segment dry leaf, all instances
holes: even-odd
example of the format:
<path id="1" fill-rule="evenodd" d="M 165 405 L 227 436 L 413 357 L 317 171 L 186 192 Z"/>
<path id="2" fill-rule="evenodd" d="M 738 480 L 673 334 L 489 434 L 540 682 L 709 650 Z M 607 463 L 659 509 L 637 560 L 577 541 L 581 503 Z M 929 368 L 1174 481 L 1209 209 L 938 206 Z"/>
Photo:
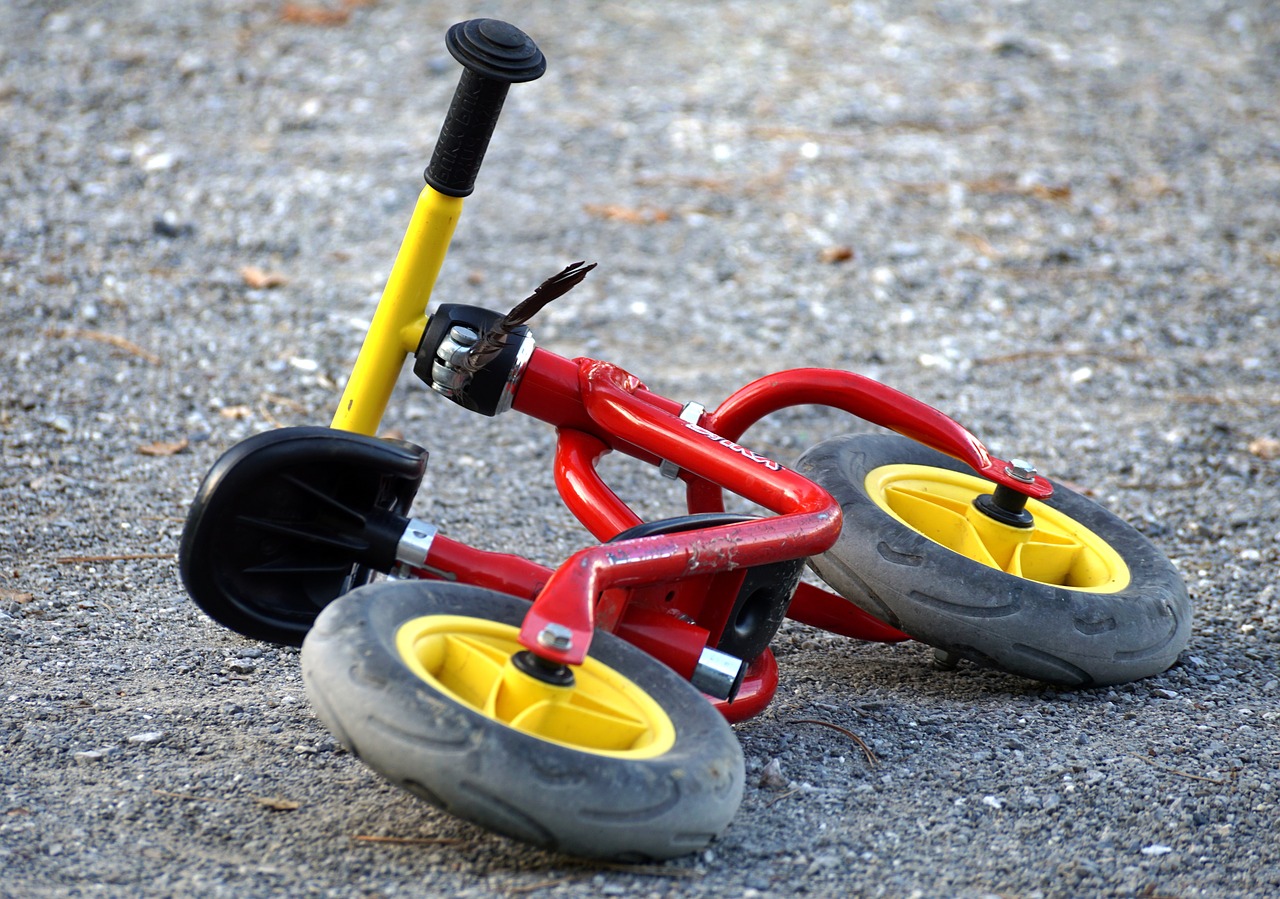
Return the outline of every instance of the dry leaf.
<path id="1" fill-rule="evenodd" d="M 175 553 L 130 553 L 126 554 L 89 555 L 58 557 L 55 561 L 59 564 L 81 564 L 118 561 L 130 561 L 160 559 L 172 559 L 177 557 Z"/>
<path id="2" fill-rule="evenodd" d="M 168 442 L 156 442 L 138 447 L 138 453 L 149 456 L 171 456 L 186 450 L 189 446 L 189 440 L 185 438 L 178 441 Z"/>
<path id="3" fill-rule="evenodd" d="M 459 838 L 427 837 L 399 837 L 362 834 L 355 834 L 350 837 L 354 841 L 376 843 L 415 845 L 457 845 L 464 841 Z"/>
<path id="4" fill-rule="evenodd" d="M 34 598 L 32 594 L 14 590 L 0 589 L 0 600 L 7 601 L 11 601 L 20 604 L 24 604 L 31 601 Z"/>
<path id="5" fill-rule="evenodd" d="M 345 25 L 350 17 L 350 10 L 346 8 L 336 10 L 315 6 L 309 6 L 293 3 L 287 3 L 281 8 L 280 20 L 286 23 L 329 27 Z"/>
<path id="6" fill-rule="evenodd" d="M 246 285 L 253 289 L 273 289 L 289 283 L 287 277 L 278 272 L 268 272 L 254 266 L 247 266 L 240 269 L 240 274 Z"/>
<path id="7" fill-rule="evenodd" d="M 1039 199 L 1043 199 L 1057 201 L 1062 201 L 1069 200 L 1071 196 L 1071 188 L 1067 185 L 1050 185 L 1036 184 L 1031 187 L 1030 191 L 1031 195 Z"/>
<path id="8" fill-rule="evenodd" d="M 154 365 L 159 365 L 162 361 L 159 356 L 122 337 L 93 330 L 74 328 L 52 328 L 45 332 L 53 337 L 71 339 L 84 339 L 106 344 L 141 358 Z"/>
<path id="9" fill-rule="evenodd" d="M 987 239 L 980 235 L 972 232 L 960 232 L 957 236 L 960 240 L 972 246 L 980 253 L 988 258 L 993 259 L 998 258 L 999 254 L 995 248 Z"/>
<path id="10" fill-rule="evenodd" d="M 669 211 L 651 207 L 628 207 L 612 204 L 589 204 L 583 207 L 589 215 L 630 224 L 648 224 L 670 220 L 671 215 Z"/>
<path id="11" fill-rule="evenodd" d="M 1251 441 L 1248 447 L 1249 452 L 1258 457 L 1265 460 L 1270 461 L 1280 458 L 1280 440 L 1268 437 L 1262 437 Z"/>
<path id="12" fill-rule="evenodd" d="M 161 796 L 189 801 L 198 801 L 203 802 L 222 801 L 214 797 L 205 797 L 185 793 L 168 791 L 157 789 L 152 789 L 152 793 L 156 795 Z"/>
<path id="13" fill-rule="evenodd" d="M 296 801 L 284 799 L 279 797 L 255 797 L 258 804 L 273 811 L 289 811 L 296 810 L 301 807 L 301 803 Z"/>
<path id="14" fill-rule="evenodd" d="M 829 264 L 833 264 L 847 261 L 853 259 L 855 254 L 853 248 L 843 245 L 824 248 L 819 255 L 820 261 Z"/>
<path id="15" fill-rule="evenodd" d="M 1133 180 L 1127 187 L 1130 192 L 1137 196 L 1146 198 L 1155 197 L 1162 197 L 1166 195 L 1176 195 L 1180 193 L 1161 175 L 1154 175 Z M 1120 179 L 1113 179 L 1113 185 L 1123 191 L 1126 187 Z"/>
<path id="16" fill-rule="evenodd" d="M 1035 184 L 1025 186 L 1008 177 L 991 177 L 963 182 L 966 189 L 974 193 L 1023 195 L 1045 200 L 1062 201 L 1069 200 L 1072 192 L 1069 185 L 1057 185 Z"/>

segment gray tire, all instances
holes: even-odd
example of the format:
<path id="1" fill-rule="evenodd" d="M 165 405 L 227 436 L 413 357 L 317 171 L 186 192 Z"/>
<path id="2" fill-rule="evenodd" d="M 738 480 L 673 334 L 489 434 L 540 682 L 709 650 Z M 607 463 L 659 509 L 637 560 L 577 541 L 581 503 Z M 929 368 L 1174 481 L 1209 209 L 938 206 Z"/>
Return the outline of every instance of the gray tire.
<path id="1" fill-rule="evenodd" d="M 627 679 L 658 705 L 674 727 L 674 742 L 656 757 L 622 757 L 551 741 L 505 724 L 412 670 L 396 643 L 401 626 L 428 616 L 457 616 L 518 626 L 529 606 L 526 601 L 476 587 L 428 581 L 381 582 L 352 592 L 324 608 L 302 646 L 302 670 L 308 696 L 319 717 L 347 748 L 383 777 L 446 812 L 538 847 L 578 856 L 631 861 L 676 857 L 702 848 L 723 831 L 736 812 L 743 793 L 744 765 L 740 745 L 726 721 L 696 689 L 661 663 L 622 640 L 601 631 L 594 636 L 589 657 Z"/>
<path id="2" fill-rule="evenodd" d="M 831 493 L 844 511 L 843 534 L 829 552 L 809 560 L 813 569 L 840 594 L 874 616 L 913 637 L 951 654 L 1036 680 L 1078 686 L 1122 683 L 1162 672 L 1174 663 L 1189 639 L 1191 615 L 1186 587 L 1168 559 L 1137 531 L 1090 500 L 1058 484 L 1046 504 L 1102 539 L 1128 566 L 1129 583 L 1117 592 L 1095 592 L 1028 579 L 985 565 L 930 539 L 885 510 L 871 494 L 867 476 L 885 466 L 914 465 L 971 474 L 965 464 L 897 435 L 859 435 L 830 439 L 803 454 L 796 468 Z"/>

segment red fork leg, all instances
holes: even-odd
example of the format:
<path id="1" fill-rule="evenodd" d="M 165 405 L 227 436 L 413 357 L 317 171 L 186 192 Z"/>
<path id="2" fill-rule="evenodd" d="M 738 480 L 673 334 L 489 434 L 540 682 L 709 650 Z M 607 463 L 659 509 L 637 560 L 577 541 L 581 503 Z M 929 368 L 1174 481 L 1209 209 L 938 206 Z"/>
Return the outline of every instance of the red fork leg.
<path id="1" fill-rule="evenodd" d="M 840 409 L 872 423 L 885 427 L 971 465 L 979 475 L 1041 500 L 1052 494 L 1051 484 L 1039 476 L 1032 485 L 1013 478 L 1004 471 L 1008 462 L 992 457 L 982 443 L 966 429 L 936 409 L 893 388 L 852 372 L 824 369 L 797 369 L 777 373 L 754 381 L 730 396 L 714 411 L 703 416 L 702 425 L 729 440 L 737 440 L 752 425 L 768 414 L 796 405 L 824 405 Z M 719 511 L 724 508 L 720 486 L 705 481 L 692 483 L 688 491 L 691 511 Z"/>

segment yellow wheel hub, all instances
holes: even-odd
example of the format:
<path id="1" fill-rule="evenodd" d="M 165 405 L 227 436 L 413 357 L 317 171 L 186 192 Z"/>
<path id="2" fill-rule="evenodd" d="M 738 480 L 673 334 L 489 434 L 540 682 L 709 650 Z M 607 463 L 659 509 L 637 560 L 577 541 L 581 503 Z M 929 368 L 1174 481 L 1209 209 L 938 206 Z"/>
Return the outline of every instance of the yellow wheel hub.
<path id="1" fill-rule="evenodd" d="M 900 522 L 946 548 L 991 567 L 1030 580 L 1087 592 L 1110 593 L 1125 589 L 1131 579 L 1126 563 L 1106 541 L 1067 515 L 1039 501 L 1029 500 L 1026 508 L 1034 520 L 1034 527 L 1018 528 L 995 521 L 972 505 L 977 496 L 991 493 L 994 485 L 978 477 L 931 466 L 902 464 L 877 467 L 868 474 L 864 485 L 873 501 Z"/>
<path id="2" fill-rule="evenodd" d="M 400 656 L 416 675 L 460 704 L 530 736 L 578 750 L 612 757 L 649 758 L 663 754 L 675 744 L 675 728 L 665 711 L 637 685 L 608 666 L 590 657 L 573 669 L 574 683 L 568 686 L 551 685 L 516 668 L 511 657 L 525 649 L 517 640 L 518 628 L 491 620 L 451 615 L 435 615 L 416 618 L 400 626 L 395 639 Z"/>

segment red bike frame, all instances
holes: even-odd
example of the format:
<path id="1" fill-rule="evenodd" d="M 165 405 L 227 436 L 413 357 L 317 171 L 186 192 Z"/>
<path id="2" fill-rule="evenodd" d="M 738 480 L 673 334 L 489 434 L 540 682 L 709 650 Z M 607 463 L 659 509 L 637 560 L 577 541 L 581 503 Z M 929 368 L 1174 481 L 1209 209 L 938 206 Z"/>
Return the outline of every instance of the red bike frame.
<path id="1" fill-rule="evenodd" d="M 803 368 L 763 377 L 731 395 L 720 407 L 691 421 L 681 418 L 681 404 L 650 392 L 638 379 L 615 365 L 592 359 L 570 359 L 535 348 L 515 394 L 513 408 L 558 428 L 554 481 L 567 507 L 602 544 L 579 551 L 553 570 L 516 556 L 483 551 L 437 536 L 419 575 L 476 584 L 533 599 L 520 632 L 520 642 L 540 656 L 561 664 L 581 664 L 596 626 L 619 634 L 682 673 L 691 672 L 702 649 L 719 641 L 741 580 L 750 567 L 809 557 L 829 549 L 841 532 L 841 511 L 829 494 L 803 476 L 737 442 L 748 428 L 766 415 L 791 406 L 820 404 L 840 409 L 966 462 L 978 475 L 1036 498 L 1048 498 L 1053 488 L 1040 476 L 1030 485 L 1008 475 L 1005 461 L 993 458 L 977 438 L 944 414 L 896 390 L 851 372 Z M 602 481 L 596 470 L 600 457 L 614 450 L 655 465 L 666 461 L 679 467 L 691 512 L 723 511 L 724 489 L 775 513 L 765 518 L 608 543 L 642 519 Z M 836 595 L 809 584 L 801 584 L 789 608 L 787 617 L 850 637 L 886 643 L 908 639 Z M 773 653 L 766 649 L 750 666 L 735 701 L 717 703 L 727 718 L 741 721 L 767 706 L 778 683 Z M 551 624 L 569 636 L 559 647 L 548 647 L 537 638 Z"/>

